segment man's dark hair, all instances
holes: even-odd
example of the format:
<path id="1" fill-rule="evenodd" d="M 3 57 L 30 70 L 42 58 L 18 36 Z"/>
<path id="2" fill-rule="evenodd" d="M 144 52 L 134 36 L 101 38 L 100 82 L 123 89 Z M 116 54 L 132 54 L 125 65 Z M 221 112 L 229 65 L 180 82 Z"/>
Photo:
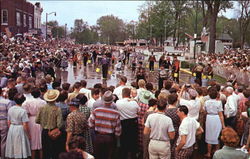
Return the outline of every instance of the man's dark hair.
<path id="1" fill-rule="evenodd" d="M 250 89 L 247 89 L 243 91 L 243 95 L 247 98 L 249 98 L 250 96 Z"/>
<path id="2" fill-rule="evenodd" d="M 77 148 L 83 150 L 84 151 L 86 147 L 86 143 L 84 138 L 80 136 L 75 136 L 71 137 L 71 138 L 68 144 L 70 150 L 77 149 Z"/>
<path id="3" fill-rule="evenodd" d="M 151 107 L 155 105 L 157 105 L 158 101 L 155 99 L 153 98 L 148 101 L 148 106 Z"/>
<path id="4" fill-rule="evenodd" d="M 31 94 L 34 98 L 37 98 L 41 96 L 41 94 L 40 89 L 35 87 L 35 88 L 32 89 Z"/>
<path id="5" fill-rule="evenodd" d="M 85 80 L 81 80 L 80 82 L 82 87 L 86 88 L 87 84 L 87 81 Z"/>
<path id="6" fill-rule="evenodd" d="M 93 88 L 91 91 L 92 96 L 93 95 L 97 95 L 100 94 L 100 90 L 97 88 Z"/>
<path id="7" fill-rule="evenodd" d="M 124 84 L 125 82 L 126 84 L 127 80 L 126 76 L 121 76 L 120 79 Z"/>
<path id="8" fill-rule="evenodd" d="M 74 87 L 73 85 L 74 89 L 79 89 L 81 87 L 81 83 L 79 82 L 75 82 Z"/>
<path id="9" fill-rule="evenodd" d="M 62 85 L 62 89 L 66 91 L 68 91 L 70 87 L 70 84 L 68 83 L 63 83 Z"/>
<path id="10" fill-rule="evenodd" d="M 8 92 L 8 99 L 13 101 L 15 96 L 18 92 L 17 88 L 13 87 L 15 88 L 10 88 Z"/>
<path id="11" fill-rule="evenodd" d="M 125 97 L 130 97 L 131 91 L 129 88 L 123 88 L 122 91 L 122 96 Z"/>
<path id="12" fill-rule="evenodd" d="M 32 85 L 28 83 L 26 83 L 23 85 L 23 89 L 27 94 L 27 92 L 30 93 L 32 88 Z"/>
<path id="13" fill-rule="evenodd" d="M 14 96 L 14 100 L 16 104 L 21 105 L 26 99 L 23 94 L 18 93 Z"/>
<path id="14" fill-rule="evenodd" d="M 173 94 L 177 93 L 177 89 L 175 88 L 170 88 L 169 91 L 172 95 Z"/>
<path id="15" fill-rule="evenodd" d="M 172 81 L 168 81 L 168 80 L 164 82 L 164 86 L 166 87 L 163 87 L 167 90 L 168 90 L 172 87 L 173 83 Z"/>
<path id="16" fill-rule="evenodd" d="M 47 92 L 47 88 L 48 89 L 46 84 L 41 84 L 43 85 L 39 85 L 41 86 L 39 87 L 41 92 L 43 93 Z"/>
<path id="17" fill-rule="evenodd" d="M 75 97 L 80 100 L 80 104 L 82 105 L 87 104 L 85 103 L 89 100 L 88 99 L 85 95 L 80 93 L 81 94 L 79 94 Z"/>
<path id="18" fill-rule="evenodd" d="M 55 79 L 53 83 L 52 84 L 52 88 L 55 89 L 56 89 L 61 86 L 61 79 Z"/>
<path id="19" fill-rule="evenodd" d="M 185 115 L 187 115 L 189 111 L 188 110 L 187 106 L 183 105 L 179 106 L 178 108 L 180 112 L 184 112 Z"/>
<path id="20" fill-rule="evenodd" d="M 159 101 L 158 99 L 157 109 L 161 111 L 165 110 L 167 103 L 168 102 L 164 99 L 160 99 Z"/>
<path id="21" fill-rule="evenodd" d="M 100 83 L 98 83 L 94 85 L 93 88 L 103 89 L 102 88 L 102 84 Z"/>
<path id="22" fill-rule="evenodd" d="M 175 104 L 173 103 L 177 102 L 178 98 L 178 95 L 173 93 L 174 94 L 170 94 L 168 97 L 168 104 Z"/>
<path id="23" fill-rule="evenodd" d="M 152 91 L 153 89 L 153 84 L 150 82 L 146 83 L 146 86 L 145 86 L 147 90 Z"/>
<path id="24" fill-rule="evenodd" d="M 67 98 L 68 100 L 68 92 L 64 90 L 62 91 L 61 91 L 57 99 L 57 102 L 64 102 Z"/>

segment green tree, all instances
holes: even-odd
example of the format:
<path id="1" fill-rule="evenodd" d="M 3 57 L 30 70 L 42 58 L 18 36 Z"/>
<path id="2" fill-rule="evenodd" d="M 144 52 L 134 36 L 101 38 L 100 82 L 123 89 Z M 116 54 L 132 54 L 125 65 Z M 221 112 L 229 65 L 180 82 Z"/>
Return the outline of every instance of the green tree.
<path id="1" fill-rule="evenodd" d="M 124 20 L 119 19 L 119 18 L 112 15 L 106 15 L 108 16 L 103 16 L 98 19 L 97 22 L 98 27 L 100 28 L 102 41 L 107 44 L 115 44 L 115 42 L 124 40 L 124 31 L 125 25 L 123 21 Z"/>
<path id="2" fill-rule="evenodd" d="M 48 23 L 47 21 L 47 26 L 51 28 L 51 31 L 52 37 L 57 38 L 64 38 L 65 36 L 65 27 L 63 26 L 59 26 L 58 22 L 56 21 L 49 21 Z"/>

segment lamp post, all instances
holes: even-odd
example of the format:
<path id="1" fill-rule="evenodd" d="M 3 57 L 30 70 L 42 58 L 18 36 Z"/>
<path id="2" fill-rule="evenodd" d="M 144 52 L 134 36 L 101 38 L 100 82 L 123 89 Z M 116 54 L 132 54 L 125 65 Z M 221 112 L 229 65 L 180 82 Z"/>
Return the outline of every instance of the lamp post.
<path id="1" fill-rule="evenodd" d="M 196 59 L 196 47 L 197 33 L 197 19 L 198 5 L 198 0 L 196 2 L 196 11 L 195 24 L 195 28 L 194 41 L 194 59 Z"/>
<path id="2" fill-rule="evenodd" d="M 65 41 L 67 37 L 67 22 L 65 25 Z"/>
<path id="3" fill-rule="evenodd" d="M 50 13 L 46 13 L 46 25 L 45 23 L 46 27 L 46 32 L 45 37 L 47 41 L 47 29 L 48 15 L 55 13 L 54 14 L 54 16 L 56 16 L 56 12 L 52 12 Z"/>
<path id="4" fill-rule="evenodd" d="M 167 23 L 167 19 L 165 19 L 164 30 L 164 44 L 165 46 L 166 36 L 166 31 Z"/>

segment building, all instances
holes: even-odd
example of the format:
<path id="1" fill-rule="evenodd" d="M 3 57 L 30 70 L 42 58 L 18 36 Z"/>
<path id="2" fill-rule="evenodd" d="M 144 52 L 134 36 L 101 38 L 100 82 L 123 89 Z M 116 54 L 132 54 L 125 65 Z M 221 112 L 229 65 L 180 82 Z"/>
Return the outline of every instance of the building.
<path id="1" fill-rule="evenodd" d="M 0 0 L 0 7 L 1 13 L 0 17 L 1 21 L 0 20 L 1 28 L 1 33 L 5 33 L 9 36 L 13 36 L 17 34 L 23 34 L 29 32 L 29 30 L 34 28 L 34 6 L 32 3 L 28 2 L 25 0 Z"/>
<path id="2" fill-rule="evenodd" d="M 34 8 L 34 28 L 37 29 L 41 29 L 41 16 L 43 11 L 43 7 L 42 9 L 40 2 L 36 2 L 38 3 L 35 3 Z"/>

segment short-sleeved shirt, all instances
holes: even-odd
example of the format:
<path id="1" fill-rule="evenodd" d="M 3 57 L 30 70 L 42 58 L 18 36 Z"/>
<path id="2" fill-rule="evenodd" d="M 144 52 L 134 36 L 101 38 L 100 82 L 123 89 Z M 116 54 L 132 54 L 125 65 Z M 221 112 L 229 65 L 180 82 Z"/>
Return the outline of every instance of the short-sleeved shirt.
<path id="1" fill-rule="evenodd" d="M 188 136 L 187 137 L 186 140 L 186 144 L 184 145 L 182 149 L 185 149 L 190 147 L 193 146 L 196 140 L 196 132 L 197 130 L 200 126 L 200 124 L 194 119 L 190 117 L 187 117 L 183 119 L 179 128 L 179 137 L 177 141 L 177 144 L 178 146 L 181 140 L 181 136 L 184 135 Z"/>
<path id="2" fill-rule="evenodd" d="M 158 140 L 163 141 L 169 141 L 169 140 L 168 132 L 173 132 L 175 131 L 173 125 L 171 118 L 168 117 L 164 114 L 166 113 L 154 113 L 149 115 L 145 123 L 145 126 L 151 129 L 150 135 L 150 139 Z"/>
<path id="3" fill-rule="evenodd" d="M 186 100 L 181 98 L 180 101 L 180 105 L 184 105 L 187 106 L 189 111 L 188 112 L 188 117 L 194 118 L 194 119 L 198 120 L 199 116 L 199 115 L 201 104 L 199 100 Z"/>
<path id="4" fill-rule="evenodd" d="M 10 124 L 17 125 L 22 125 L 24 123 L 29 121 L 28 115 L 25 109 L 24 109 L 19 106 L 14 106 L 10 108 L 8 112 L 8 120 L 12 123 Z"/>
<path id="5" fill-rule="evenodd" d="M 83 113 L 79 111 L 76 111 L 72 112 L 68 115 L 67 119 L 67 123 L 66 130 L 68 132 L 72 132 L 73 135 L 78 135 L 83 134 L 83 133 L 87 126 L 87 121 L 85 116 L 84 113 Z"/>
<path id="6" fill-rule="evenodd" d="M 204 109 L 206 110 L 207 114 L 217 115 L 218 113 L 223 111 L 222 104 L 223 103 L 219 100 L 213 99 L 209 99 L 211 100 L 207 100 L 205 103 Z"/>
<path id="7" fill-rule="evenodd" d="M 121 116 L 121 120 L 136 118 L 137 118 L 137 115 L 140 110 L 140 108 L 136 101 L 134 101 L 128 98 L 124 98 L 122 99 L 121 99 L 116 102 L 117 108 L 120 113 Z"/>

